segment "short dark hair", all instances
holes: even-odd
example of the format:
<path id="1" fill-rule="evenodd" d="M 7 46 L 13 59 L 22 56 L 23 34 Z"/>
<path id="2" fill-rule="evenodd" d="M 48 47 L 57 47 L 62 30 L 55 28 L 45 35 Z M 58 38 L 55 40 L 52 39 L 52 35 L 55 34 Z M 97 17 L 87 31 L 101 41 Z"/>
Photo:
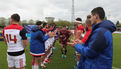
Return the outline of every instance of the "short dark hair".
<path id="1" fill-rule="evenodd" d="M 92 26 L 91 20 L 89 19 L 87 19 L 85 23 L 89 25 L 90 26 Z"/>
<path id="2" fill-rule="evenodd" d="M 43 24 L 43 26 L 44 28 L 47 24 L 45 21 Z"/>
<path id="3" fill-rule="evenodd" d="M 82 19 L 80 18 L 76 18 L 76 21 L 82 21 Z"/>
<path id="4" fill-rule="evenodd" d="M 88 14 L 87 19 L 90 19 L 91 17 L 91 15 L 89 15 Z"/>
<path id="5" fill-rule="evenodd" d="M 103 20 L 104 20 L 105 14 L 105 12 L 103 8 L 101 7 L 97 7 L 95 8 L 91 11 L 92 15 L 98 14 L 100 19 Z"/>
<path id="6" fill-rule="evenodd" d="M 12 16 L 11 14 L 11 19 L 13 19 L 13 21 L 18 22 L 20 21 L 20 16 L 17 14 L 13 14 Z"/>
<path id="7" fill-rule="evenodd" d="M 37 25 L 41 25 L 43 23 L 41 21 L 37 21 L 36 24 Z"/>

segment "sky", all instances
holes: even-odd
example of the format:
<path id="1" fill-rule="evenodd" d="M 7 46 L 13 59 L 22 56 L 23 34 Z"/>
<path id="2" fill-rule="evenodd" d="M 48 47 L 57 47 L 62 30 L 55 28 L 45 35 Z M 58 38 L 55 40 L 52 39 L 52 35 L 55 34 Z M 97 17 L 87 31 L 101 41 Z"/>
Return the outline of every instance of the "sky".
<path id="1" fill-rule="evenodd" d="M 36 20 L 43 20 L 41 21 L 45 20 L 45 17 L 55 17 L 55 20 L 66 20 L 71 21 L 71 16 L 72 10 L 71 12 L 72 6 L 72 0 L 0 0 L 0 17 L 2 17 L 9 18 L 12 14 L 17 13 L 21 16 L 21 20 L 27 20 L 31 19 Z M 75 12 L 75 18 L 79 17 L 82 18 L 83 22 L 85 21 L 87 15 L 89 15 L 92 9 L 99 6 L 103 7 L 105 11 L 106 15 L 108 19 L 114 22 L 119 21 L 117 20 L 121 21 L 120 18 L 121 20 L 121 7 L 120 9 L 121 0 L 74 0 Z"/>

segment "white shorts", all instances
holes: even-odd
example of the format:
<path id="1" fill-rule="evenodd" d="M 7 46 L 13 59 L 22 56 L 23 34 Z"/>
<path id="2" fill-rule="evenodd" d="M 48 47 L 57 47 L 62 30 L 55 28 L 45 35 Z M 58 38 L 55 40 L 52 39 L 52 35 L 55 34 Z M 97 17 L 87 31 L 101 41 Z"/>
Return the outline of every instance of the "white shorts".
<path id="1" fill-rule="evenodd" d="M 49 39 L 45 41 L 45 50 L 47 51 L 50 47 L 50 39 Z"/>
<path id="2" fill-rule="evenodd" d="M 25 67 L 26 66 L 26 62 L 25 53 L 24 54 L 17 56 L 11 56 L 7 54 L 7 57 L 8 67 L 14 67 L 18 68 Z"/>
<path id="3" fill-rule="evenodd" d="M 54 41 L 54 37 L 52 38 L 50 38 L 50 44 L 52 45 Z"/>
<path id="4" fill-rule="evenodd" d="M 52 38 L 50 38 L 48 39 L 49 45 L 49 47 L 52 43 Z"/>
<path id="5" fill-rule="evenodd" d="M 54 43 L 55 39 L 53 36 L 52 41 L 52 45 Z"/>

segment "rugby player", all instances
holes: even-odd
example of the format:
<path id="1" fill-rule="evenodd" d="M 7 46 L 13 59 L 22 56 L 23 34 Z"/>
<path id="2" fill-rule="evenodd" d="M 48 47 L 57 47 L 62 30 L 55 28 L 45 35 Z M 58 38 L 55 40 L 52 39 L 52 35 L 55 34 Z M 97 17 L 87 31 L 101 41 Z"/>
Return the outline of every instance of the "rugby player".
<path id="1" fill-rule="evenodd" d="M 15 14 L 11 15 L 10 23 L 12 23 L 3 29 L 3 34 L 4 40 L 8 47 L 7 50 L 7 57 L 8 67 L 9 69 L 13 69 L 15 67 L 17 69 L 24 69 L 26 65 L 26 60 L 25 56 L 24 47 L 26 47 L 28 43 L 26 35 L 27 32 L 25 31 L 27 30 L 23 29 L 25 28 L 19 25 L 20 20 L 20 16 L 17 14 Z"/>
<path id="2" fill-rule="evenodd" d="M 67 42 L 68 42 L 70 38 L 72 33 L 68 30 L 67 30 L 66 26 L 62 26 L 64 27 L 60 30 L 59 34 L 60 44 L 60 49 L 62 54 L 62 58 L 66 58 L 67 51 L 67 47 L 65 46 L 67 46 Z"/>

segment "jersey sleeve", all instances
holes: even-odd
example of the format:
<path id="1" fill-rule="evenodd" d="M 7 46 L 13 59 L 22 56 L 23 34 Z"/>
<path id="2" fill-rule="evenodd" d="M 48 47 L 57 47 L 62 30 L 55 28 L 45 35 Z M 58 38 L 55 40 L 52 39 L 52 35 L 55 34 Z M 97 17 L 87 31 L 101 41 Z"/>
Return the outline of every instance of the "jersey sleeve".
<path id="1" fill-rule="evenodd" d="M 78 30 L 82 31 L 84 34 L 85 30 L 85 29 L 83 25 L 80 25 L 78 28 Z"/>
<path id="2" fill-rule="evenodd" d="M 5 38 L 4 35 L 4 28 L 3 31 L 3 35 L 2 33 L 3 38 Z"/>
<path id="3" fill-rule="evenodd" d="M 24 28 L 20 31 L 20 35 L 22 38 L 22 40 L 27 40 L 26 32 L 27 34 L 27 32 L 25 28 Z"/>
<path id="4" fill-rule="evenodd" d="M 49 35 L 45 36 L 40 30 L 38 33 L 38 37 L 36 37 L 40 40 L 45 41 L 49 38 Z"/>

